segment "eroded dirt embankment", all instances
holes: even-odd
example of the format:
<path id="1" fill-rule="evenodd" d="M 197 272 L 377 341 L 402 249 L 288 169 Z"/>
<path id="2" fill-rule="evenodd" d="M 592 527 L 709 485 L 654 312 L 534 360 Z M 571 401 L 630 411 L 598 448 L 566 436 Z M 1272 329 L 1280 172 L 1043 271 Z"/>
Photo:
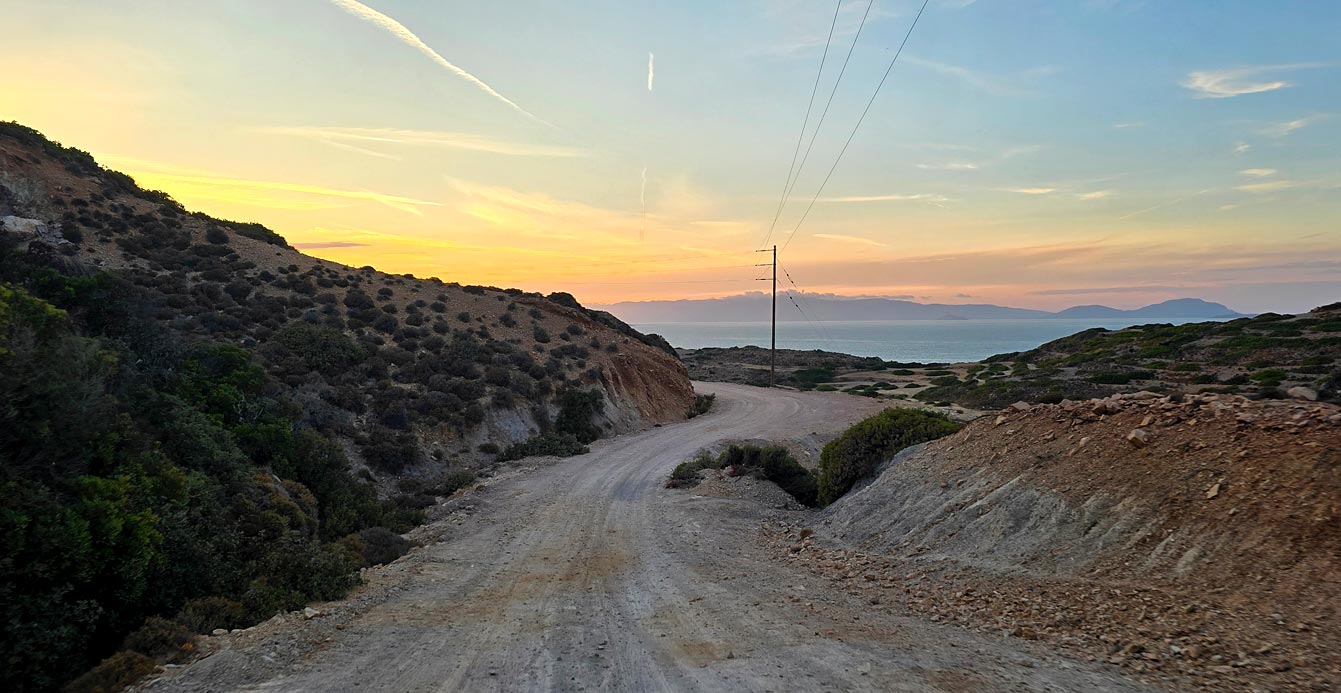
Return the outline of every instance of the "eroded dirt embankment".
<path id="1" fill-rule="evenodd" d="M 1088 402 L 1017 408 L 977 421 L 960 434 L 903 452 L 873 482 L 830 507 L 813 526 L 817 537 L 803 540 L 795 530 L 774 537 L 785 553 L 875 601 L 901 602 L 944 620 L 1074 647 L 1094 659 L 1216 688 L 1311 689 L 1341 681 L 1341 494 L 1341 408 L 1311 403 L 1264 401 L 1211 395 L 1175 400 L 1145 393 Z"/>

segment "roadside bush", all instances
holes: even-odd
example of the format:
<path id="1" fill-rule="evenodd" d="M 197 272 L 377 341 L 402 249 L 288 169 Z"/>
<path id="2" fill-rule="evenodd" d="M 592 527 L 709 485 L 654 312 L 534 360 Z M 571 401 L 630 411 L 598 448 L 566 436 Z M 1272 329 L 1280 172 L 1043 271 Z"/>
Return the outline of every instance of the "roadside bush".
<path id="1" fill-rule="evenodd" d="M 590 448 L 583 444 L 572 434 L 552 432 L 533 437 L 525 441 L 511 445 L 503 450 L 498 457 L 498 461 L 509 461 L 532 456 L 547 455 L 566 457 L 588 453 Z"/>
<path id="2" fill-rule="evenodd" d="M 237 601 L 217 596 L 189 600 L 182 608 L 175 620 L 194 633 L 207 634 L 217 628 L 232 629 L 248 625 L 248 614 L 243 604 Z"/>
<path id="3" fill-rule="evenodd" d="M 151 615 L 140 628 L 130 633 L 123 643 L 123 649 L 133 651 L 153 658 L 158 661 L 174 661 L 193 651 L 196 637 L 192 631 L 179 622 Z"/>
<path id="4" fill-rule="evenodd" d="M 680 464 L 673 471 L 666 485 L 671 488 L 690 487 L 699 483 L 699 472 L 705 469 L 720 469 L 733 468 L 735 477 L 747 475 L 773 482 L 803 505 L 813 507 L 818 504 L 816 479 L 812 472 L 799 464 L 787 449 L 780 446 L 733 445 L 715 457 L 705 452 L 700 452 L 696 457 Z"/>
<path id="5" fill-rule="evenodd" d="M 444 496 L 450 496 L 460 489 L 468 487 L 475 482 L 476 476 L 473 471 L 466 469 L 457 469 L 447 473 L 444 477 L 432 490 L 435 495 Z M 493 448 L 496 452 L 498 447 L 494 444 Z"/>
<path id="6" fill-rule="evenodd" d="M 349 536 L 339 542 L 360 556 L 364 567 L 389 564 L 409 551 L 413 543 L 385 527 L 370 527 Z"/>
<path id="7" fill-rule="evenodd" d="M 600 437 L 601 431 L 592 421 L 602 400 L 602 394 L 596 390 L 586 390 L 568 389 L 559 396 L 560 411 L 554 422 L 555 429 L 558 433 L 571 435 L 580 443 L 591 443 Z"/>
<path id="8" fill-rule="evenodd" d="M 905 447 L 942 437 L 960 430 L 962 425 L 941 414 L 911 409 L 889 409 L 857 423 L 824 447 L 821 455 L 817 488 L 819 502 L 826 506 L 846 493 L 855 483 L 871 474 L 877 466 Z"/>
<path id="9" fill-rule="evenodd" d="M 120 691 L 137 682 L 155 671 L 157 666 L 154 660 L 140 653 L 131 651 L 121 651 L 104 660 L 94 668 L 69 683 L 64 689 L 66 693 L 113 693 Z"/>
<path id="10" fill-rule="evenodd" d="M 715 394 L 708 394 L 704 395 L 700 394 L 695 396 L 694 403 L 686 414 L 686 418 L 691 419 L 709 412 L 715 402 Z"/>

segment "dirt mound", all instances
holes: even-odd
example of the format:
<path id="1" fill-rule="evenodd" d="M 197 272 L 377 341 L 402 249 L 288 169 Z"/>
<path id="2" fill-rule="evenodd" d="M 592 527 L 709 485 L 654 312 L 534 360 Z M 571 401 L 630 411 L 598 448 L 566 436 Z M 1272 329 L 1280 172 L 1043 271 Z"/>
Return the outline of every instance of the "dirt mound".
<path id="1" fill-rule="evenodd" d="M 843 585 L 935 612 L 937 617 L 1083 649 L 1095 658 L 1219 687 L 1304 688 L 1341 680 L 1341 612 L 1341 407 L 1301 401 L 1250 401 L 1238 396 L 1205 395 L 1182 398 L 1140 393 L 1050 406 L 1017 405 L 998 416 L 980 419 L 961 433 L 900 454 L 872 483 L 837 502 L 816 522 L 817 541 L 780 536 L 790 554 L 835 577 Z"/>

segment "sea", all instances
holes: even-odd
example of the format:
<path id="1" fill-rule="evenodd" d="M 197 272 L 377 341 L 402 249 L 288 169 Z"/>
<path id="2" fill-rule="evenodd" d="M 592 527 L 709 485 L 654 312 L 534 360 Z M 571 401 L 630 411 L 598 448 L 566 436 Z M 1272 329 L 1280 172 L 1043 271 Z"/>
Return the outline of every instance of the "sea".
<path id="1" fill-rule="evenodd" d="M 1029 350 L 1049 341 L 1091 328 L 1100 327 L 1113 330 L 1139 324 L 1162 323 L 1180 324 L 1208 319 L 1145 318 L 1141 319 L 1029 319 L 987 320 L 930 320 L 779 322 L 777 328 L 777 348 L 804 350 L 818 349 L 861 356 L 873 356 L 892 361 L 934 363 L 977 361 L 996 354 Z M 643 323 L 632 325 L 641 332 L 661 334 L 675 347 L 687 348 L 749 346 L 769 347 L 769 322 L 683 322 L 679 323 Z"/>

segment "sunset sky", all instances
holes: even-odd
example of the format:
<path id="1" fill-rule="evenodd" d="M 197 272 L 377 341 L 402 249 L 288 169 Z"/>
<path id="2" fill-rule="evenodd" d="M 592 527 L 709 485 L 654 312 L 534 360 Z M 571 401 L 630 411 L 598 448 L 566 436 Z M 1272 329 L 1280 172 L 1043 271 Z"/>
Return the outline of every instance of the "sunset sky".
<path id="1" fill-rule="evenodd" d="M 212 215 L 266 223 L 306 252 L 341 262 L 462 282 L 570 292 L 585 302 L 719 296 L 766 288 L 752 263 L 775 215 L 835 11 L 829 0 L 432 2 L 425 0 L 0 0 L 6 30 L 0 51 L 0 120 L 17 120 Z M 876 0 L 771 243 L 787 245 L 780 262 L 804 291 L 1054 308 L 1095 302 L 1126 308 L 1185 295 L 1221 301 L 1240 311 L 1301 311 L 1341 296 L 1341 3 L 1304 1 L 932 0 L 864 122 L 803 225 L 796 226 L 879 82 L 921 1 Z M 842 3 L 810 121 L 813 129 L 869 3 Z"/>

